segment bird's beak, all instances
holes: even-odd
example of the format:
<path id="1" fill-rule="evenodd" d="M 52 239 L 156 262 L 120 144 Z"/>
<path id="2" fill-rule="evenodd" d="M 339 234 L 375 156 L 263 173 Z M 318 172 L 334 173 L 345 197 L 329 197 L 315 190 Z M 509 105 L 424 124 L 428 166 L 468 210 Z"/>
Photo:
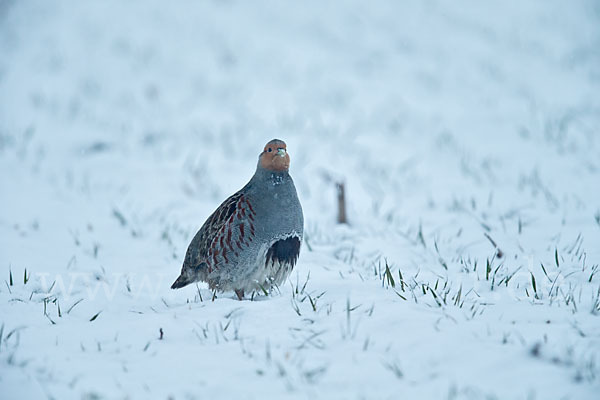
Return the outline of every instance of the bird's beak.
<path id="1" fill-rule="evenodd" d="M 284 157 L 286 154 L 286 150 L 283 148 L 279 148 L 277 154 L 282 157 Z"/>

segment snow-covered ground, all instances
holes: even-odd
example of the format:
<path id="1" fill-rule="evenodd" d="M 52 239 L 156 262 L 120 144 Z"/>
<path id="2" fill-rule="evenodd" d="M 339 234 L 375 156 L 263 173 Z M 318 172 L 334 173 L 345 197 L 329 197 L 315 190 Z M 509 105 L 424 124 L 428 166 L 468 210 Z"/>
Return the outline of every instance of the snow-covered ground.
<path id="1" fill-rule="evenodd" d="M 600 392 L 600 7 L 599 1 L 455 1 L 309 2 L 225 1 L 177 2 L 151 1 L 2 1 L 0 8 L 0 399 L 167 399 L 335 399 L 597 399 Z M 291 170 L 305 211 L 306 244 L 290 281 L 277 292 L 239 303 L 232 292 L 214 295 L 202 284 L 174 291 L 168 288 L 178 274 L 188 242 L 213 209 L 251 177 L 263 144 L 275 137 L 286 140 L 292 160 Z M 336 225 L 336 181 L 346 182 L 349 226 Z"/>

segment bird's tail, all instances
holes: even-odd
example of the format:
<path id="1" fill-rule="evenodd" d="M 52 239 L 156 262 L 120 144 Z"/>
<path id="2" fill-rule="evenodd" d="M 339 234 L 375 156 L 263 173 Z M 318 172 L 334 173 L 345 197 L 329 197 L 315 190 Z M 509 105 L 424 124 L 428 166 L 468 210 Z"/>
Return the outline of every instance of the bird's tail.
<path id="1" fill-rule="evenodd" d="M 193 282 L 193 280 L 188 276 L 183 273 L 182 273 L 171 286 L 171 289 L 176 289 L 184 287 Z"/>

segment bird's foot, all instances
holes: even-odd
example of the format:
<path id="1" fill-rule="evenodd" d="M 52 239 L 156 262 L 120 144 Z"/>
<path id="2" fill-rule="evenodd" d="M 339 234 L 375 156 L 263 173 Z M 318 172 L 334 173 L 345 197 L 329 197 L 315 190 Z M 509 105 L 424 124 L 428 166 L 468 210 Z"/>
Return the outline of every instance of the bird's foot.
<path id="1" fill-rule="evenodd" d="M 243 300 L 244 296 L 244 290 L 242 289 L 235 289 L 234 291 L 240 301 Z"/>

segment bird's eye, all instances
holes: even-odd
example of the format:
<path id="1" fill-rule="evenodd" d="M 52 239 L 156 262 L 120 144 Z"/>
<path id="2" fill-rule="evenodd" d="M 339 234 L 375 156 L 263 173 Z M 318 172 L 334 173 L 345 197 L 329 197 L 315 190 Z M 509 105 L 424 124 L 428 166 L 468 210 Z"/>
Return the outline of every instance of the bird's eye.
<path id="1" fill-rule="evenodd" d="M 272 148 L 268 148 L 268 152 L 272 152 Z"/>

